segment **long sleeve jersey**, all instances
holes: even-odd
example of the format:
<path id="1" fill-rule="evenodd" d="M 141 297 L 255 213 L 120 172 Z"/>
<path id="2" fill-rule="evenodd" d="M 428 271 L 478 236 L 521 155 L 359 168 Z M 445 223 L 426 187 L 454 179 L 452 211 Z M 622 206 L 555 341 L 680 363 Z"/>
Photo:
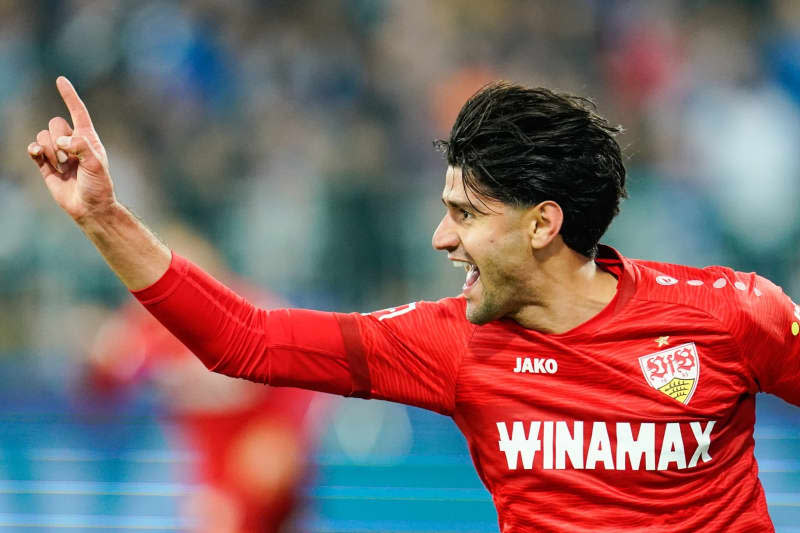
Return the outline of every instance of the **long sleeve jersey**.
<path id="1" fill-rule="evenodd" d="M 213 371 L 273 385 L 301 387 L 348 396 L 389 400 L 429 409 L 452 417 L 465 436 L 476 470 L 493 497 L 502 533 L 537 532 L 701 531 L 734 533 L 773 531 L 753 452 L 756 392 L 766 391 L 800 405 L 800 309 L 769 280 L 721 267 L 698 268 L 628 259 L 609 247 L 602 247 L 596 263 L 618 278 L 617 294 L 601 313 L 566 333 L 545 335 L 503 318 L 478 327 L 467 321 L 463 297 L 415 303 L 367 314 L 344 314 L 292 309 L 264 310 L 252 305 L 176 254 L 162 279 L 134 295 Z"/>

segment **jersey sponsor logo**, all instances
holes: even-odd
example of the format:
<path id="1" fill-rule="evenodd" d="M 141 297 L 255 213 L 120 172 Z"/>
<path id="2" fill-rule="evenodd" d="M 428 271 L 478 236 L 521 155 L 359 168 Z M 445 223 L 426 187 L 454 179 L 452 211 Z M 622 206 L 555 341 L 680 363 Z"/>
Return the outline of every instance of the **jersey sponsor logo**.
<path id="1" fill-rule="evenodd" d="M 542 358 L 516 357 L 516 365 L 512 372 L 519 373 L 555 374 L 558 370 L 558 365 L 556 360 L 551 358 Z"/>
<path id="2" fill-rule="evenodd" d="M 638 360 L 646 381 L 651 387 L 684 404 L 688 404 L 696 388 L 699 377 L 699 358 L 695 344 L 691 342 L 639 357 Z"/>
<path id="3" fill-rule="evenodd" d="M 499 450 L 504 453 L 509 470 L 540 468 L 544 470 L 584 469 L 629 470 L 679 470 L 696 467 L 700 462 L 710 462 L 711 434 L 716 423 L 712 420 L 705 423 L 694 421 L 687 423 L 641 423 L 637 434 L 634 438 L 633 424 L 629 422 L 617 422 L 613 425 L 602 421 L 586 422 L 573 420 L 571 429 L 566 421 L 529 421 L 512 421 L 510 431 L 507 422 L 496 422 L 499 435 Z M 615 439 L 610 438 L 609 425 L 615 430 Z M 585 429 L 591 431 L 588 443 L 585 442 Z"/>

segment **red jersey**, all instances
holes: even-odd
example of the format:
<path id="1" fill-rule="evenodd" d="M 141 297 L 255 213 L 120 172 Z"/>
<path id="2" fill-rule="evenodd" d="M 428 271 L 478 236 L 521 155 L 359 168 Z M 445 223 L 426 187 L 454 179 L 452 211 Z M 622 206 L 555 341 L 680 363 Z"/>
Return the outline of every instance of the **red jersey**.
<path id="1" fill-rule="evenodd" d="M 304 310 L 262 310 L 252 306 L 182 258 L 174 255 L 171 267 L 159 281 L 135 296 L 213 370 L 270 384 L 297 386 L 347 395 L 390 400 L 426 408 L 451 416 L 465 436 L 477 471 L 494 499 L 502 532 L 542 531 L 599 532 L 670 530 L 678 531 L 773 532 L 753 453 L 755 393 L 767 391 L 800 405 L 800 310 L 780 289 L 761 277 L 715 266 L 704 269 L 627 259 L 603 246 L 597 263 L 619 279 L 617 295 L 600 314 L 565 334 L 542 334 L 505 319 L 477 327 L 466 320 L 463 298 L 417 303 L 364 315 L 327 313 Z"/>

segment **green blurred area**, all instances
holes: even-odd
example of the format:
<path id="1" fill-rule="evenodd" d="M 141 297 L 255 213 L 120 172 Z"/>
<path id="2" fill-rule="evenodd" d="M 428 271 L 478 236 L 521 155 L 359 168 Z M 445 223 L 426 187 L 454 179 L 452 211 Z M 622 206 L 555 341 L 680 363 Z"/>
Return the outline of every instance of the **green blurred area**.
<path id="1" fill-rule="evenodd" d="M 521 2 L 348 0 L 243 2 L 173 1 L 136 2 L 119 0 L 110 2 L 0 1 L 0 139 L 4 163 L 0 172 L 0 354 L 53 353 L 76 356 L 106 310 L 129 298 L 76 228 L 53 205 L 23 149 L 52 115 L 64 113 L 53 84 L 57 74 L 70 76 L 88 104 L 110 156 L 118 196 L 158 232 L 179 221 L 215 245 L 235 270 L 300 306 L 362 311 L 457 293 L 462 277 L 428 243 L 442 211 L 438 200 L 445 164 L 430 142 L 445 135 L 463 100 L 485 82 L 499 78 L 575 92 L 595 99 L 601 113 L 628 130 L 620 139 L 630 169 L 630 196 L 605 240 L 628 255 L 698 265 L 720 263 L 765 274 L 796 295 L 800 286 L 796 241 L 799 227 L 800 153 L 796 149 L 800 119 L 800 7 L 793 1 Z"/>

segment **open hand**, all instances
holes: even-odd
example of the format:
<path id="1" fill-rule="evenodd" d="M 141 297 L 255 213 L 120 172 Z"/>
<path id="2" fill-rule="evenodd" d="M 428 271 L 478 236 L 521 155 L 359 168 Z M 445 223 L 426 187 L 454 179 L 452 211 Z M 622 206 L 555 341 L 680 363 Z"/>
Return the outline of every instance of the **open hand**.
<path id="1" fill-rule="evenodd" d="M 55 202 L 76 221 L 96 212 L 102 212 L 116 203 L 106 152 L 93 125 L 88 110 L 67 78 L 61 76 L 56 79 L 57 88 L 71 116 L 73 127 L 63 118 L 57 116 L 49 121 L 48 129 L 39 132 L 35 141 L 28 146 L 28 153 L 37 165 Z"/>

